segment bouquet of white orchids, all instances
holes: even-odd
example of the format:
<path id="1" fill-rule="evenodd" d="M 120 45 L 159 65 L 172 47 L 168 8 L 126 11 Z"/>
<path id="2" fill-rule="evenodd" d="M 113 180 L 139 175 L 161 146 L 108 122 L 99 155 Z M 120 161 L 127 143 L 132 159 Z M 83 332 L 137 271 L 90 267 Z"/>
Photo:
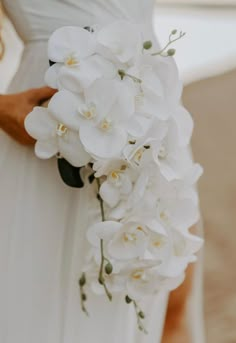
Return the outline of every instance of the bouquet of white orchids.
<path id="1" fill-rule="evenodd" d="M 173 57 L 175 50 L 168 47 L 185 34 L 174 29 L 170 34 L 168 44 L 157 52 L 151 40 L 144 40 L 142 30 L 138 25 L 125 21 L 118 21 L 101 28 L 62 27 L 53 33 L 49 40 L 48 53 L 51 66 L 46 73 L 45 80 L 48 85 L 59 90 L 48 103 L 48 108 L 36 107 L 28 116 L 25 123 L 27 131 L 36 139 L 35 152 L 38 157 L 45 159 L 57 156 L 59 169 L 64 182 L 73 187 L 82 187 L 84 182 L 90 182 L 91 187 L 97 187 L 98 202 L 101 212 L 101 220 L 87 229 L 87 238 L 91 248 L 79 279 L 82 310 L 87 313 L 86 302 L 89 290 L 98 294 L 105 294 L 111 301 L 113 293 L 123 294 L 125 301 L 134 305 L 140 330 L 145 331 L 143 321 L 145 316 L 138 302 L 146 296 L 154 294 L 162 290 L 171 290 L 179 286 L 184 278 L 184 273 L 188 264 L 196 260 L 195 254 L 202 246 L 202 239 L 190 233 L 189 228 L 198 221 L 199 214 L 197 193 L 195 189 L 196 183 L 203 169 L 193 162 L 189 150 L 189 144 L 192 134 L 193 124 L 191 116 L 180 104 L 182 87 Z M 80 172 L 84 166 L 91 171 L 88 179 L 81 179 Z"/>

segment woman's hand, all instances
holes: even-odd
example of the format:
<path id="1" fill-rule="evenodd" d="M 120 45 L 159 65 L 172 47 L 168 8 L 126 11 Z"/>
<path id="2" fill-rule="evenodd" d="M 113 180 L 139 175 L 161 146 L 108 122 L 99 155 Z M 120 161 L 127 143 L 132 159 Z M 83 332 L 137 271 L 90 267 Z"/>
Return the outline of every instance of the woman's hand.
<path id="1" fill-rule="evenodd" d="M 56 91 L 48 87 L 43 87 L 36 89 L 31 89 L 21 93 L 16 94 L 2 95 L 0 97 L 0 128 L 2 129 L 14 139 L 18 142 L 24 145 L 30 145 L 34 143 L 33 138 L 29 136 L 24 127 L 24 121 L 26 117 L 32 110 L 35 106 L 40 105 L 45 101 L 52 97 Z"/>

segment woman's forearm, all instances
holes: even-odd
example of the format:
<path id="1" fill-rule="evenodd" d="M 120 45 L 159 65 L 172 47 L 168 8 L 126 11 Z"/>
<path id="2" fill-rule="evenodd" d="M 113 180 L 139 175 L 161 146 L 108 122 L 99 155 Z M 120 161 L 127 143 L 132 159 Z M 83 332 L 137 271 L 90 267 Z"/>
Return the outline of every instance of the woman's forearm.
<path id="1" fill-rule="evenodd" d="M 8 95 L 4 95 L 0 94 L 0 128 L 4 127 L 3 126 L 3 122 L 5 121 L 9 111 L 11 111 L 11 106 L 9 100 L 10 100 Z"/>
<path id="2" fill-rule="evenodd" d="M 26 145 L 34 143 L 34 140 L 29 136 L 25 130 L 24 126 L 24 122 L 25 118 L 32 110 L 35 106 L 39 105 L 44 101 L 52 97 L 56 90 L 54 90 L 48 87 L 43 87 L 36 89 L 31 89 L 21 93 L 15 94 L 0 95 L 0 128 L 3 130 L 14 139 L 20 143 Z"/>
<path id="3" fill-rule="evenodd" d="M 193 283 L 194 275 L 196 271 L 196 267 L 194 264 L 190 264 L 186 272 L 186 276 L 184 281 L 182 285 L 178 288 L 170 293 L 166 319 L 165 323 L 164 334 L 163 338 L 162 343 L 175 343 L 179 342 L 184 343 L 191 343 L 192 341 L 190 329 L 188 321 L 188 305 L 191 300 L 191 296 L 193 292 Z M 201 232 L 199 232 L 199 226 L 195 225 L 190 231 L 195 234 L 201 235 Z M 201 263 L 200 261 L 197 263 Z"/>
<path id="4" fill-rule="evenodd" d="M 186 276 L 185 280 L 181 286 L 175 290 L 170 293 L 166 319 L 165 323 L 164 332 L 162 343 L 175 343 L 179 342 L 184 343 L 191 343 L 191 338 L 190 331 L 188 327 L 187 314 L 187 306 L 188 302 L 192 289 L 192 283 L 194 270 L 194 266 L 190 265 L 186 272 Z"/>

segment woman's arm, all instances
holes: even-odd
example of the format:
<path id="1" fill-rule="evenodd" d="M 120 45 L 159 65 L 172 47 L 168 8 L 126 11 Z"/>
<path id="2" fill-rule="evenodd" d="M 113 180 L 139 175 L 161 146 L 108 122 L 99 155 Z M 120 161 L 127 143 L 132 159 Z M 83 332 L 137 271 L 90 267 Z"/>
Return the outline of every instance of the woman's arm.
<path id="1" fill-rule="evenodd" d="M 194 268 L 191 264 L 186 271 L 186 277 L 184 283 L 178 288 L 170 293 L 170 295 L 166 318 L 162 343 L 191 343 L 191 337 L 190 328 L 188 327 L 187 314 L 187 305 L 189 297 L 191 293 Z"/>
<path id="2" fill-rule="evenodd" d="M 29 145 L 34 143 L 34 140 L 29 136 L 25 130 L 24 125 L 24 121 L 27 114 L 31 112 L 34 106 L 40 105 L 42 103 L 52 97 L 55 92 L 56 91 L 48 87 L 43 87 L 36 89 L 31 89 L 21 93 L 16 94 L 4 95 L 0 95 L 0 128 L 8 134 L 14 139 L 20 143 L 24 145 Z"/>
<path id="3" fill-rule="evenodd" d="M 192 336 L 193 334 L 192 327 L 190 327 L 190 321 L 188 316 L 195 317 L 193 311 L 196 311 L 196 318 L 202 323 L 203 318 L 198 318 L 198 310 L 195 306 L 196 302 L 194 298 L 201 294 L 202 294 L 201 283 L 197 283 L 197 286 L 195 283 L 196 278 L 202 278 L 201 271 L 199 274 L 199 265 L 190 264 L 186 272 L 186 276 L 185 280 L 181 286 L 172 292 L 170 294 L 168 307 L 164 330 L 164 334 L 163 338 L 162 343 L 186 343 L 199 342 Z M 191 232 L 200 236 L 203 234 L 202 231 L 201 226 L 198 224 L 190 229 L 190 233 Z M 202 263 L 200 256 L 197 263 Z M 201 302 L 203 298 L 199 297 L 199 301 Z M 199 305 L 202 309 L 202 304 L 198 304 Z M 196 290 L 196 286 L 200 288 Z M 201 343 L 204 341 L 199 341 Z M 204 335 L 202 331 L 203 337 Z"/>

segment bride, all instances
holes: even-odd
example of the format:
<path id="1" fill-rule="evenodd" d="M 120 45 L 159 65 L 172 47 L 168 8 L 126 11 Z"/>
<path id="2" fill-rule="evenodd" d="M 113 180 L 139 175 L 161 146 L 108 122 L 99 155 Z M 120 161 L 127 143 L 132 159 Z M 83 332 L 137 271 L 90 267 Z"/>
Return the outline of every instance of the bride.
<path id="1" fill-rule="evenodd" d="M 78 191 L 65 186 L 58 176 L 54 160 L 43 162 L 35 157 L 32 147 L 32 141 L 27 135 L 23 127 L 24 118 L 33 107 L 52 95 L 53 91 L 47 88 L 31 89 L 44 86 L 44 73 L 48 67 L 47 52 L 47 41 L 51 33 L 59 27 L 69 25 L 89 26 L 94 24 L 103 25 L 119 18 L 129 19 L 142 25 L 147 38 L 155 41 L 151 23 L 154 0 L 4 0 L 3 4 L 5 11 L 13 23 L 18 33 L 25 43 L 25 47 L 20 66 L 8 90 L 15 95 L 0 96 L 0 173 L 1 177 L 0 182 L 0 268 L 2 276 L 0 290 L 0 342 L 5 343 L 142 343 L 189 343 L 194 342 L 203 343 L 200 289 L 201 275 L 189 269 L 184 284 L 170 294 L 161 293 L 157 296 L 147 298 L 143 309 L 148 308 L 147 326 L 149 334 L 145 335 L 137 330 L 134 315 L 118 297 L 110 304 L 97 296 L 91 300 L 93 311 L 89 319 L 81 312 L 77 281 L 81 270 L 84 256 L 86 252 L 85 231 L 89 223 L 97 219 L 98 213 L 91 204 L 91 200 L 94 196 L 88 186 Z"/>

